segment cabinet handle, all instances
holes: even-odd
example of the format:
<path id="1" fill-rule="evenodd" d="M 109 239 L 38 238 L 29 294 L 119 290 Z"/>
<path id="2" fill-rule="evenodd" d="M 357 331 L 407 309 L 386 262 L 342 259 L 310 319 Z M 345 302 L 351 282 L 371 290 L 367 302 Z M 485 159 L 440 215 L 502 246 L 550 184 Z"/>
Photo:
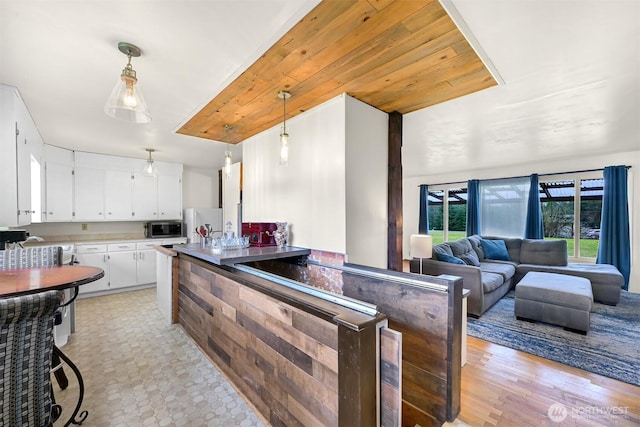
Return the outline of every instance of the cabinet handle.
<path id="1" fill-rule="evenodd" d="M 50 212 L 47 214 L 52 215 L 53 215 L 53 212 Z"/>
<path id="2" fill-rule="evenodd" d="M 133 254 L 133 259 L 136 260 L 136 254 L 134 251 L 133 253 L 132 256 Z"/>

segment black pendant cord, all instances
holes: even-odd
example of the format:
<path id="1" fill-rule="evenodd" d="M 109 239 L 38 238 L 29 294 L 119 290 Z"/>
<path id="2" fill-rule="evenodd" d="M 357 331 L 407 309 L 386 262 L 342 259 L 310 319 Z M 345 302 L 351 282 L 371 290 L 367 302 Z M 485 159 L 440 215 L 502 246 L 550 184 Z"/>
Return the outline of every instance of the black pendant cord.
<path id="1" fill-rule="evenodd" d="M 82 376 L 78 368 L 58 347 L 54 345 L 53 352 L 69 366 L 75 375 L 78 380 L 78 384 L 79 392 L 78 401 L 74 410 L 72 414 L 69 418 L 64 425 L 64 427 L 67 427 L 71 424 L 79 425 L 86 420 L 89 412 L 85 410 L 79 413 L 83 401 L 84 395 L 84 384 Z M 78 415 L 78 419 L 76 419 L 76 415 Z"/>

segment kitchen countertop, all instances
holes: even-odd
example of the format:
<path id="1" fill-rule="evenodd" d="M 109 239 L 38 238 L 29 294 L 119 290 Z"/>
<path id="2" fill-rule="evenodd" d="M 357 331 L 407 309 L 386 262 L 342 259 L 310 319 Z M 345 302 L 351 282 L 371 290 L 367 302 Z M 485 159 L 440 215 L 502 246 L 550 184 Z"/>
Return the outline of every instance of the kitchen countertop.
<path id="1" fill-rule="evenodd" d="M 174 245 L 172 250 L 218 265 L 231 265 L 239 263 L 271 259 L 286 258 L 309 255 L 311 253 L 310 249 L 288 246 L 281 248 L 276 246 L 258 247 L 251 247 L 243 249 L 231 250 L 218 250 L 201 248 L 200 244 L 187 244 L 185 245 Z"/>

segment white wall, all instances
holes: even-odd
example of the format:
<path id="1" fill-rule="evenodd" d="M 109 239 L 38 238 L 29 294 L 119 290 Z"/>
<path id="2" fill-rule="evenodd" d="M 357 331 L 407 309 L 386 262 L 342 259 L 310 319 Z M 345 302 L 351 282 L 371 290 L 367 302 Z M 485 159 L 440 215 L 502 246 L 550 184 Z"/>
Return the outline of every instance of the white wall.
<path id="1" fill-rule="evenodd" d="M 287 166 L 279 166 L 279 125 L 243 141 L 243 222 L 264 222 L 287 221 L 290 227 L 290 245 L 342 253 L 346 253 L 345 212 L 345 129 L 344 96 L 338 96 L 286 122 L 289 136 L 289 160 Z"/>
<path id="2" fill-rule="evenodd" d="M 243 142 L 243 221 L 265 222 L 286 221 L 290 224 L 290 245 L 346 254 L 349 262 L 386 268 L 387 245 L 387 143 L 388 115 L 343 94 L 287 121 L 290 148 L 288 166 L 279 166 L 279 125 Z"/>
<path id="3" fill-rule="evenodd" d="M 533 173 L 546 174 L 601 168 L 614 165 L 627 165 L 632 167 L 629 171 L 629 178 L 631 246 L 632 255 L 631 260 L 630 291 L 640 293 L 640 196 L 636 196 L 640 189 L 640 151 L 585 157 L 578 157 L 540 162 L 533 161 L 528 164 L 512 166 L 506 165 L 498 169 L 482 169 L 434 175 L 428 175 L 404 180 L 403 212 L 404 220 L 403 252 L 407 259 L 409 252 L 409 238 L 411 234 L 417 233 L 419 212 L 419 184 L 434 184 L 452 182 L 466 182 L 469 178 L 484 179 L 526 175 Z"/>
<path id="4" fill-rule="evenodd" d="M 183 172 L 183 208 L 219 208 L 219 184 L 218 171 L 213 169 L 207 169 L 191 168 L 185 166 Z"/>
<path id="5" fill-rule="evenodd" d="M 387 210 L 388 200 L 387 194 L 388 180 L 388 114 L 387 114 L 347 95 L 346 100 L 346 241 L 348 262 L 382 268 L 387 268 L 387 246 L 388 214 Z"/>

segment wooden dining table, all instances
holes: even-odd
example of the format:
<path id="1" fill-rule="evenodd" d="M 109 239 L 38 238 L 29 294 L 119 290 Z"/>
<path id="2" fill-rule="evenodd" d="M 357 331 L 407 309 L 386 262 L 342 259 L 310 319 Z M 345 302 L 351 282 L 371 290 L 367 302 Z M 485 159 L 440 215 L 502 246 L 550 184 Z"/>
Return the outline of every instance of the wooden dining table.
<path id="1" fill-rule="evenodd" d="M 52 290 L 59 290 L 74 289 L 74 293 L 69 300 L 64 302 L 63 307 L 70 304 L 77 298 L 79 286 L 89 283 L 104 277 L 104 271 L 100 268 L 88 266 L 72 265 L 60 265 L 62 266 L 25 268 L 6 270 L 0 270 L 0 298 L 7 298 Z M 54 344 L 53 349 L 54 360 L 62 360 L 74 373 L 78 380 L 79 392 L 78 401 L 73 412 L 64 425 L 65 427 L 71 424 L 80 424 L 88 417 L 88 411 L 80 411 L 84 395 L 84 384 L 82 376 L 76 365 Z"/>

